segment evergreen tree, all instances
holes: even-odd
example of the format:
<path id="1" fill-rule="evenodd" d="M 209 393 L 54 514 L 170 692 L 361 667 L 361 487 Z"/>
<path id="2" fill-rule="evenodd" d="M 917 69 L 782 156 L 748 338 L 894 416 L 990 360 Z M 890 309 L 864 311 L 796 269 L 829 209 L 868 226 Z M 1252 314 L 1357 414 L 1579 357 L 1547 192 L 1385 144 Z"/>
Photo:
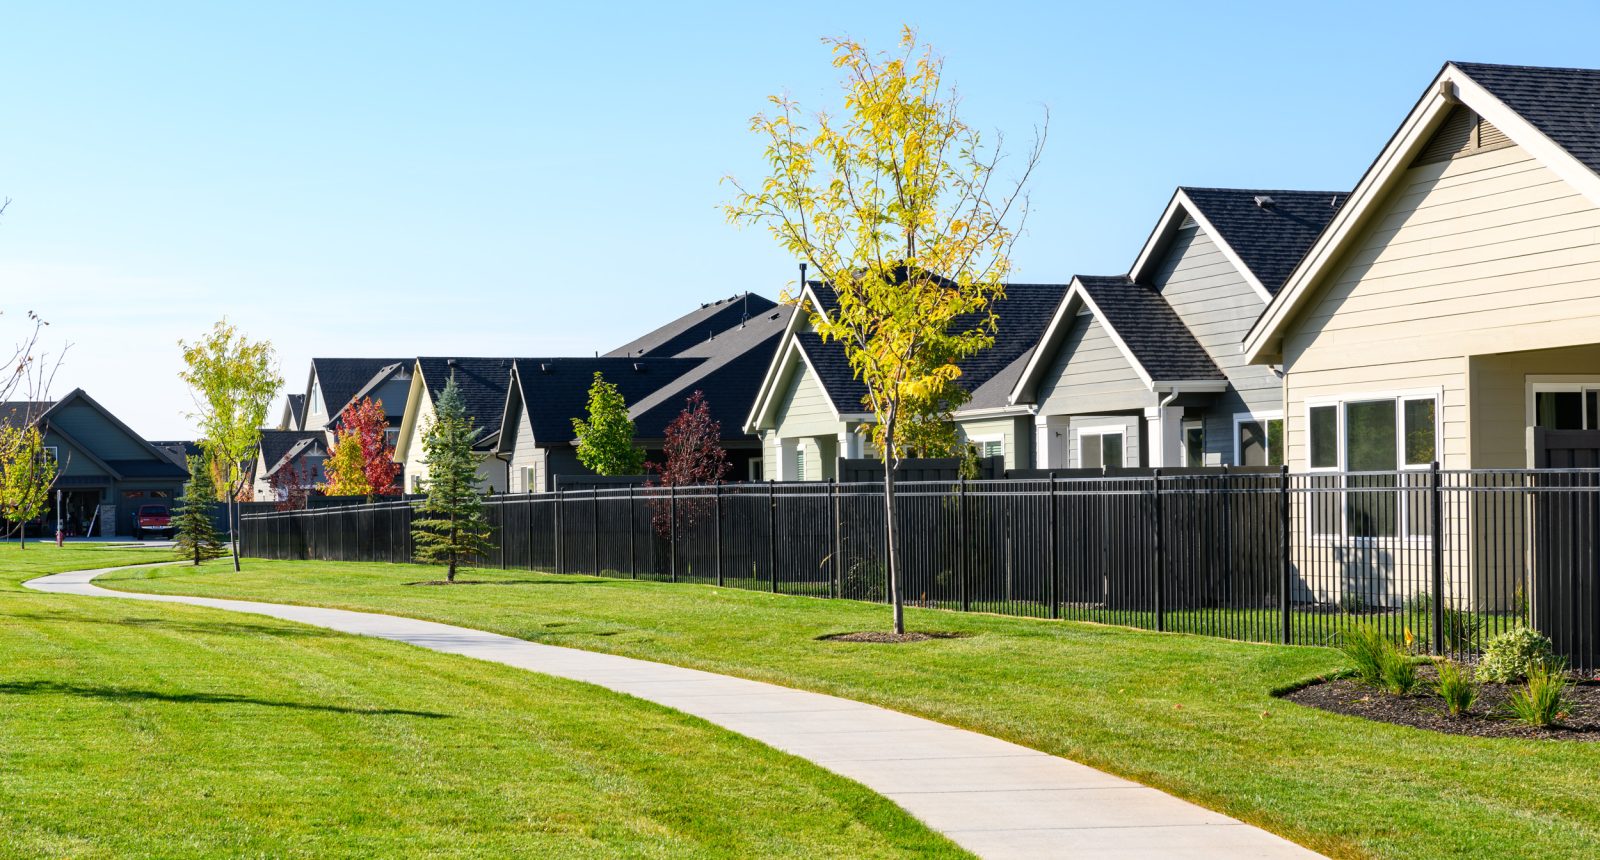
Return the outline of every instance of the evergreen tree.
<path id="1" fill-rule="evenodd" d="M 435 420 L 426 431 L 423 441 L 429 467 L 426 496 L 419 508 L 419 517 L 412 523 L 415 556 L 420 561 L 442 563 L 447 566 L 447 580 L 453 582 L 458 568 L 464 560 L 490 549 L 490 527 L 485 518 L 477 474 L 478 458 L 472 446 L 480 431 L 466 414 L 463 400 L 452 376 L 437 401 Z"/>
<path id="2" fill-rule="evenodd" d="M 190 477 L 174 513 L 175 535 L 175 549 L 180 558 L 191 559 L 196 566 L 204 560 L 221 557 L 227 553 L 227 549 L 213 522 L 213 510 L 215 503 L 215 485 L 206 460 L 201 457 L 189 457 Z"/>
<path id="3" fill-rule="evenodd" d="M 633 444 L 635 425 L 629 417 L 625 400 L 615 385 L 605 381 L 602 374 L 596 371 L 588 396 L 588 420 L 572 419 L 577 443 L 577 457 L 582 465 L 601 476 L 636 475 L 642 472 L 645 460 L 645 452 Z"/>

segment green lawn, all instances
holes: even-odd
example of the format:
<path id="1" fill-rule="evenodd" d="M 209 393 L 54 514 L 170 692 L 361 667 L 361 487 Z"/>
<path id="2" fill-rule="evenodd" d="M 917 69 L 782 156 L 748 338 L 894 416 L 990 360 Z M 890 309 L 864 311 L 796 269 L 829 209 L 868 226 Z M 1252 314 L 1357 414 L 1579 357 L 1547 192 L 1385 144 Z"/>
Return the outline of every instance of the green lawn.
<path id="1" fill-rule="evenodd" d="M 156 857 L 853 857 L 967 856 L 890 803 L 845 779 L 693 718 L 603 689 L 464 658 L 253 616 L 192 607 L 43 594 L 21 589 L 21 580 L 56 571 L 157 560 L 150 551 L 0 545 L 0 857 Z"/>
<path id="2" fill-rule="evenodd" d="M 1544 743 L 1445 736 L 1320 712 L 1272 698 L 1269 692 L 1342 667 L 1334 650 L 1263 645 L 1082 624 L 909 609 L 911 628 L 966 632 L 972 636 L 896 646 L 820 642 L 817 635 L 886 626 L 889 613 L 880 606 L 700 586 L 491 571 L 465 574 L 489 583 L 448 588 L 407 585 L 438 576 L 432 568 L 378 564 L 248 561 L 241 575 L 222 568 L 118 573 L 110 585 L 117 588 L 320 604 L 436 619 L 543 642 L 653 659 L 836 694 L 911 712 L 1073 758 L 1179 794 L 1333 855 L 1430 858 L 1478 856 L 1565 857 L 1587 855 L 1600 840 L 1600 805 L 1594 801 L 1595 774 L 1600 772 L 1600 744 Z"/>

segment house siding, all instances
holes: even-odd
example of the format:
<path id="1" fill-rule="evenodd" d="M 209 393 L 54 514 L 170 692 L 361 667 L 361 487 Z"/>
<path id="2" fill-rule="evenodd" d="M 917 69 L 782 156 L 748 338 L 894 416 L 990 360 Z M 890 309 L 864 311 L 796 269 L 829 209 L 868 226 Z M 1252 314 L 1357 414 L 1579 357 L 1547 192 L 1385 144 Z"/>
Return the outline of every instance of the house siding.
<path id="1" fill-rule="evenodd" d="M 1099 321 L 1092 314 L 1080 314 L 1075 320 L 1043 379 L 1039 390 L 1047 394 L 1041 399 L 1040 412 L 1046 414 L 1062 414 L 1110 411 L 1139 408 L 1155 404 L 1153 396 Z"/>
<path id="2" fill-rule="evenodd" d="M 820 383 L 802 362 L 792 373 L 788 387 L 778 409 L 777 431 L 780 437 L 789 438 L 798 436 L 835 435 L 845 429 L 845 425 L 837 417 Z"/>
<path id="3" fill-rule="evenodd" d="M 1187 410 L 1185 418 L 1201 418 L 1204 424 L 1206 465 L 1234 464 L 1233 417 L 1239 413 L 1259 415 L 1283 410 L 1283 392 L 1280 377 L 1271 367 L 1248 364 L 1238 346 L 1265 306 L 1262 297 L 1212 239 L 1196 226 L 1179 230 L 1151 280 L 1228 379 L 1229 389 L 1218 394 L 1205 408 Z"/>
<path id="4" fill-rule="evenodd" d="M 1468 419 L 1468 356 L 1592 344 L 1600 327 L 1600 305 L 1594 298 L 1600 272 L 1600 210 L 1519 147 L 1513 146 L 1410 169 L 1320 286 L 1308 308 L 1291 321 L 1285 342 L 1288 456 L 1292 468 L 1306 468 L 1306 400 L 1319 396 L 1345 396 L 1377 391 L 1436 389 L 1442 391 L 1442 460 L 1447 469 L 1473 466 L 1475 449 L 1494 462 L 1508 462 L 1505 430 L 1488 430 L 1500 440 L 1473 446 Z"/>

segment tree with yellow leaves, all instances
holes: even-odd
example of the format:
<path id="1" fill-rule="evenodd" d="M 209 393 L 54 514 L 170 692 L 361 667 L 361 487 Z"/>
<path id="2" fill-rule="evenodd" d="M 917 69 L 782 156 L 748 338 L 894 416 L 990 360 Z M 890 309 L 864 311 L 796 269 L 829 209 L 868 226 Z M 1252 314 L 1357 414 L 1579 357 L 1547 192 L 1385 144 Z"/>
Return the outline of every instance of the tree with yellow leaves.
<path id="1" fill-rule="evenodd" d="M 994 301 L 1002 296 L 1011 265 L 1010 254 L 1027 208 L 1022 190 L 1042 152 L 1043 126 L 1011 183 L 998 177 L 1003 138 L 991 145 L 957 116 L 958 97 L 942 83 L 943 61 L 907 27 L 894 54 L 875 54 L 850 39 L 827 39 L 835 68 L 842 70 L 845 108 L 839 119 L 824 113 L 806 121 L 798 104 L 786 97 L 771 96 L 772 112 L 754 116 L 751 129 L 765 138 L 770 174 L 756 187 L 729 180 L 738 193 L 725 212 L 733 223 L 766 225 L 783 247 L 813 267 L 837 296 L 837 307 L 825 317 L 812 308 L 811 324 L 824 339 L 841 343 L 854 373 L 868 391 L 862 402 L 877 417 L 871 438 L 883 457 L 889 587 L 895 634 L 904 633 L 893 473 L 904 455 L 966 400 L 958 362 L 991 345 L 995 328 Z"/>

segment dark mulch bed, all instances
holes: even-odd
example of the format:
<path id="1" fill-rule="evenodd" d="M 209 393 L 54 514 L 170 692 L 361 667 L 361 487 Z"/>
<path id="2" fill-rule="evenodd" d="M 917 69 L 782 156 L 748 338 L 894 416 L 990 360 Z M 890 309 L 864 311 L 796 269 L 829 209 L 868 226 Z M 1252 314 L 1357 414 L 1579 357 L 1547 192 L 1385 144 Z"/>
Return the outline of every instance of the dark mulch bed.
<path id="1" fill-rule="evenodd" d="M 827 635 L 816 638 L 821 641 L 892 644 L 927 641 L 938 639 L 947 639 L 964 638 L 972 634 L 951 632 L 908 632 L 901 634 L 879 631 L 862 631 Z"/>
<path id="2" fill-rule="evenodd" d="M 1433 689 L 1437 674 L 1430 665 L 1418 668 L 1424 683 L 1411 695 L 1400 697 L 1345 679 L 1318 682 L 1285 694 L 1283 699 L 1327 711 L 1450 734 L 1484 737 L 1586 741 L 1600 741 L 1600 682 L 1579 681 L 1569 688 L 1568 697 L 1574 703 L 1569 716 L 1559 724 L 1548 728 L 1536 728 L 1506 716 L 1504 706 L 1515 685 L 1484 683 L 1474 707 L 1460 717 L 1449 717 L 1443 702 Z"/>

